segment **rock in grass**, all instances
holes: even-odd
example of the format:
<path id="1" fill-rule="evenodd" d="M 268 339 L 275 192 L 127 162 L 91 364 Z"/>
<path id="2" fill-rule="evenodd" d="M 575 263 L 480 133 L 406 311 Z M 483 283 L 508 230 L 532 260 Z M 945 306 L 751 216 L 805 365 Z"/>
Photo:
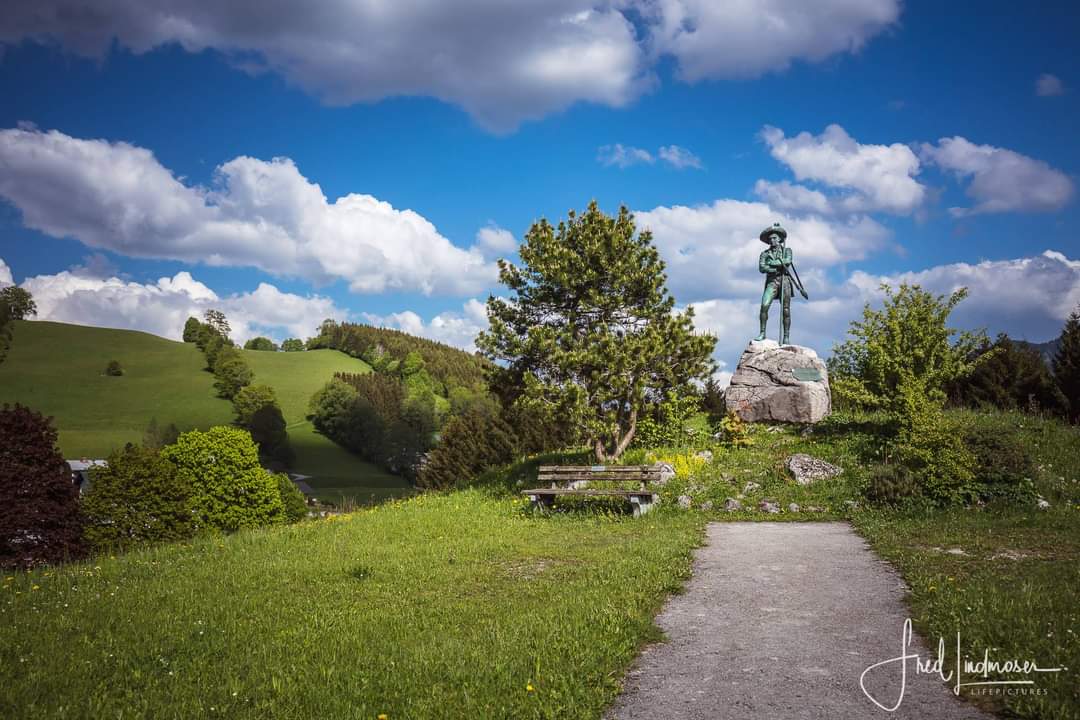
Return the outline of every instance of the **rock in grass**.
<path id="1" fill-rule="evenodd" d="M 742 495 L 748 495 L 760 489 L 761 489 L 761 485 L 755 482 L 747 482 L 742 491 Z"/>
<path id="2" fill-rule="evenodd" d="M 788 511 L 793 513 L 797 513 L 801 510 L 800 506 L 796 503 L 790 503 L 788 507 Z"/>
<path id="3" fill-rule="evenodd" d="M 1037 508 L 1040 510 L 1048 510 L 1050 507 L 1050 503 L 1046 500 L 1040 497 L 1037 502 Z"/>
<path id="4" fill-rule="evenodd" d="M 729 497 L 725 502 L 725 510 L 728 512 L 733 512 L 738 511 L 743 509 L 742 503 L 737 499 Z"/>
<path id="5" fill-rule="evenodd" d="M 700 510 L 708 512 L 713 510 L 714 505 L 712 501 L 706 501 L 700 504 Z"/>
<path id="6" fill-rule="evenodd" d="M 709 450 L 703 450 L 696 453 L 695 456 L 703 459 L 707 463 L 713 461 L 713 453 Z"/>
<path id="7" fill-rule="evenodd" d="M 678 497 L 678 505 L 680 509 L 687 510 L 692 507 L 692 500 L 690 496 L 686 495 L 682 495 Z"/>
<path id="8" fill-rule="evenodd" d="M 795 481 L 800 485 L 807 485 L 819 480 L 831 478 L 843 473 L 841 468 L 804 453 L 797 453 L 789 457 L 785 464 L 794 477 Z"/>
<path id="9" fill-rule="evenodd" d="M 775 502 L 767 500 L 762 500 L 758 505 L 758 509 L 765 513 L 774 514 L 780 513 L 780 506 Z"/>

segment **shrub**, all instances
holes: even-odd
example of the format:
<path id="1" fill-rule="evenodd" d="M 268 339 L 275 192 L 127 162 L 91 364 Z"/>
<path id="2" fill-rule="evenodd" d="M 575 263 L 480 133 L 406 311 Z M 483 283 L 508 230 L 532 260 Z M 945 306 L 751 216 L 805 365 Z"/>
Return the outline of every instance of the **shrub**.
<path id="1" fill-rule="evenodd" d="M 716 433 L 721 441 L 734 448 L 747 447 L 753 445 L 753 439 L 750 435 L 746 422 L 734 411 L 728 411 L 717 425 Z"/>
<path id="2" fill-rule="evenodd" d="M 974 426 L 965 431 L 963 443 L 974 456 L 980 496 L 986 499 L 999 499 L 1017 503 L 1028 503 L 1034 501 L 1037 495 L 1033 479 L 1036 474 L 1036 466 L 1026 447 L 1016 436 L 1000 429 Z"/>
<path id="3" fill-rule="evenodd" d="M 244 345 L 244 349 L 258 351 L 277 351 L 278 347 L 271 339 L 260 336 L 261 337 L 250 338 Z"/>
<path id="4" fill-rule="evenodd" d="M 285 352 L 298 352 L 304 350 L 304 342 L 297 338 L 288 338 L 281 343 L 281 350 Z"/>
<path id="5" fill-rule="evenodd" d="M 202 328 L 202 324 L 196 317 L 189 317 L 185 323 L 182 334 L 182 340 L 186 343 L 194 343 L 198 339 L 200 331 Z"/>
<path id="6" fill-rule="evenodd" d="M 82 528 L 78 502 L 78 490 L 72 480 L 71 472 L 56 446 L 57 433 L 50 420 L 17 403 L 13 408 L 6 405 L 0 411 L 0 565 L 7 567 L 29 567 L 37 564 L 56 562 L 81 553 Z"/>
<path id="7" fill-rule="evenodd" d="M 438 445 L 429 453 L 418 474 L 417 483 L 420 487 L 431 489 L 443 489 L 468 486 L 483 471 L 512 461 L 515 455 L 516 438 L 513 431 L 498 414 L 478 408 L 450 420 L 443 432 Z"/>
<path id="8" fill-rule="evenodd" d="M 271 405 L 277 405 L 276 393 L 271 386 L 262 384 L 244 386 L 233 396 L 232 400 L 237 423 L 244 426 L 248 426 L 253 415 L 264 406 Z"/>
<path id="9" fill-rule="evenodd" d="M 964 429 L 959 422 L 945 414 L 938 399 L 930 397 L 917 381 L 908 377 L 900 386 L 899 430 L 897 445 L 897 454 L 901 462 L 918 475 L 924 494 L 940 504 L 967 502 L 977 499 L 978 493 L 974 475 L 975 458 L 964 445 Z"/>
<path id="10" fill-rule="evenodd" d="M 309 403 L 308 415 L 317 431 L 342 445 L 348 421 L 349 409 L 358 394 L 353 386 L 335 377 L 314 394 Z"/>
<path id="11" fill-rule="evenodd" d="M 279 473 L 275 475 L 280 496 L 283 504 L 285 519 L 287 523 L 295 523 L 307 517 L 308 511 L 306 498 L 293 481 L 285 473 Z"/>
<path id="12" fill-rule="evenodd" d="M 670 390 L 663 401 L 652 408 L 652 412 L 646 414 L 638 420 L 634 438 L 634 444 L 643 447 L 676 447 L 688 444 L 687 421 L 699 410 L 701 401 L 697 395 L 688 392 L 680 393 L 674 390 Z"/>
<path id="13" fill-rule="evenodd" d="M 893 506 L 898 505 L 920 495 L 920 485 L 919 480 L 913 472 L 905 466 L 900 464 L 891 464 L 887 465 L 876 465 L 870 469 L 870 482 L 864 493 L 869 501 L 879 504 Z"/>
<path id="14" fill-rule="evenodd" d="M 258 446 L 261 453 L 273 456 L 278 449 L 288 444 L 288 439 L 285 420 L 279 407 L 271 404 L 262 406 L 251 417 L 247 426 L 253 440 Z"/>
<path id="15" fill-rule="evenodd" d="M 123 375 L 124 371 L 120 363 L 116 360 L 111 360 L 107 365 L 103 373 L 108 376 L 118 377 Z"/>
<path id="16" fill-rule="evenodd" d="M 214 385 L 220 396 L 229 399 L 233 398 L 242 388 L 250 384 L 253 377 L 253 372 L 241 356 L 231 355 L 218 360 L 215 364 L 214 374 L 216 379 Z"/>
<path id="17" fill-rule="evenodd" d="M 248 432 L 237 428 L 221 426 L 205 431 L 190 431 L 181 434 L 176 443 L 163 449 L 160 453 L 189 479 L 195 491 L 194 504 L 196 521 L 201 526 L 229 532 L 246 527 L 253 527 L 280 522 L 284 519 L 284 509 L 275 477 L 260 466 L 256 446 Z"/>
<path id="18" fill-rule="evenodd" d="M 196 529 L 193 519 L 193 489 L 189 477 L 177 473 L 175 466 L 160 456 L 158 452 L 129 445 L 110 454 L 106 465 L 93 468 L 90 475 L 90 486 L 82 500 L 85 522 L 84 537 L 92 547 L 126 547 L 147 542 L 180 540 L 192 536 Z"/>
<path id="19" fill-rule="evenodd" d="M 883 408 L 895 413 L 905 401 L 901 396 L 901 384 L 908 378 L 914 380 L 932 401 L 944 402 L 944 387 L 971 374 L 978 365 L 991 359 L 993 354 L 976 352 L 988 343 L 984 333 L 962 332 L 947 326 L 950 313 L 968 294 L 964 287 L 947 297 L 933 295 L 917 285 L 902 284 L 895 290 L 885 283 L 880 286 L 886 296 L 882 310 L 873 310 L 868 303 L 864 308 L 862 321 L 852 321 L 848 333 L 849 339 L 835 346 L 828 362 L 832 391 L 841 403 Z"/>

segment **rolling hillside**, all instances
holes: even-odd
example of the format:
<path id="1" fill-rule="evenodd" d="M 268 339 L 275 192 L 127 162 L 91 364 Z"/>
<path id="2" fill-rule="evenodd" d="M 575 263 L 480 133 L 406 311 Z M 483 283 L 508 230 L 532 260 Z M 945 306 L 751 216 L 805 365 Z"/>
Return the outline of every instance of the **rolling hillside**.
<path id="1" fill-rule="evenodd" d="M 0 403 L 22 403 L 54 418 L 60 433 L 60 447 L 66 457 L 101 457 L 126 442 L 139 442 L 151 417 L 163 424 L 174 423 L 182 429 L 203 428 L 232 422 L 232 403 L 215 396 L 212 374 L 205 372 L 202 354 L 193 346 L 144 333 L 47 322 L 16 321 L 11 351 L 0 367 Z M 308 481 L 326 500 L 346 496 L 361 501 L 399 495 L 409 490 L 403 481 L 357 458 L 317 433 L 305 418 L 308 398 L 336 372 L 369 372 L 367 364 L 332 349 L 297 353 L 243 352 L 255 373 L 255 381 L 275 387 L 297 457 L 295 472 L 313 476 Z M 116 359 L 126 371 L 122 378 L 103 375 L 107 362 Z"/>

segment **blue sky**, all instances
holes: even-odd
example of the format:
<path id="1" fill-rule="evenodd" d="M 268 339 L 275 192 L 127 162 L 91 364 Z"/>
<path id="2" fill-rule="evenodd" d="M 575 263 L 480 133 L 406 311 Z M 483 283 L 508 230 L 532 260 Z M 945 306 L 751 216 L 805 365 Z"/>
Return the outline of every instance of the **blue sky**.
<path id="1" fill-rule="evenodd" d="M 905 3 L 877 0 L 766 1 L 744 8 L 687 0 L 418 3 L 386 6 L 377 18 L 351 3 L 328 4 L 322 13 L 268 15 L 260 5 L 189 3 L 114 3 L 106 12 L 63 0 L 17 3 L 0 25 L 0 255 L 12 277 L 37 295 L 42 318 L 135 328 L 177 337 L 186 313 L 222 305 L 241 334 L 308 335 L 324 316 L 392 325 L 464 346 L 484 323 L 479 302 L 499 290 L 492 267 L 539 216 L 556 219 L 596 198 L 609 213 L 626 203 L 654 233 L 679 303 L 696 305 L 700 325 L 719 334 L 717 358 L 731 370 L 755 323 L 757 230 L 771 219 L 783 220 L 812 301 L 794 306 L 794 341 L 825 353 L 883 279 L 917 281 L 940 292 L 970 287 L 957 321 L 1038 341 L 1050 338 L 1080 297 L 1076 184 L 1080 14 L 1072 3 Z"/>

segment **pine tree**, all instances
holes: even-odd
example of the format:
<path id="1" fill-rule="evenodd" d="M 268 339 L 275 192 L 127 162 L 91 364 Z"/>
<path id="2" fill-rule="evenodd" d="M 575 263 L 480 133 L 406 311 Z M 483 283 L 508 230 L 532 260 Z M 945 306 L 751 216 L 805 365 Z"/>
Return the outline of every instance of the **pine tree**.
<path id="1" fill-rule="evenodd" d="M 1070 315 L 1065 324 L 1058 348 L 1053 360 L 1053 369 L 1056 383 L 1065 400 L 1070 421 L 1075 422 L 1080 421 L 1080 305 Z"/>
<path id="2" fill-rule="evenodd" d="M 599 463 L 619 457 L 632 441 L 638 420 L 647 403 L 659 401 L 670 388 L 688 391 L 691 380 L 709 375 L 715 338 L 694 333 L 692 307 L 681 313 L 673 312 L 675 301 L 666 286 L 665 268 L 648 230 L 637 234 L 633 215 L 623 206 L 615 218 L 602 213 L 594 200 L 580 217 L 572 211 L 555 229 L 544 219 L 531 226 L 519 251 L 521 267 L 500 259 L 500 280 L 510 290 L 510 299 L 490 297 L 487 306 L 490 328 L 478 336 L 477 345 L 485 357 L 501 365 L 492 372 L 520 377 L 525 390 L 521 401 L 555 409 L 587 438 Z"/>

